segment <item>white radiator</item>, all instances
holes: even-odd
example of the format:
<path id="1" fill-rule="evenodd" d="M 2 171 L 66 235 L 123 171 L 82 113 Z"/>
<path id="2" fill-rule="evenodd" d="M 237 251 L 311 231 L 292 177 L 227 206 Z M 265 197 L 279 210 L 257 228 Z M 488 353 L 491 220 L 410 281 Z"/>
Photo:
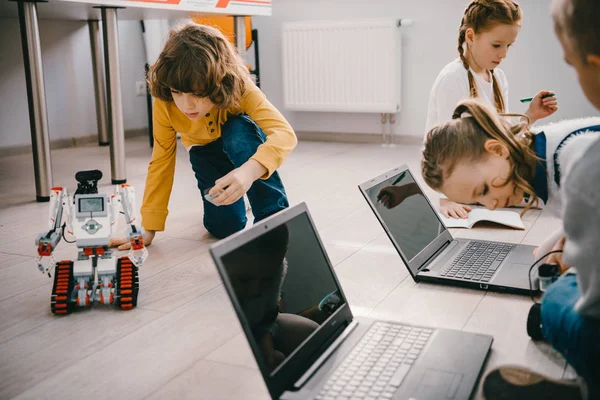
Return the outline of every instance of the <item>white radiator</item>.
<path id="1" fill-rule="evenodd" d="M 398 18 L 384 20 L 352 21 L 325 21 L 293 22 L 283 23 L 283 79 L 285 107 L 290 110 L 301 111 L 392 113 L 400 112 L 401 72 L 401 38 Z"/>

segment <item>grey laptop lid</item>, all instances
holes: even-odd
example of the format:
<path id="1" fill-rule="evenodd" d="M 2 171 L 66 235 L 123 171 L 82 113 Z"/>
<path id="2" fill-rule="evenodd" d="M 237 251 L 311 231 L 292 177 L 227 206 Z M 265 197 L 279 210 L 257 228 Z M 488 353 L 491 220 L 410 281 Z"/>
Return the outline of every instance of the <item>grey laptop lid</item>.
<path id="1" fill-rule="evenodd" d="M 454 239 L 445 227 L 434 208 L 417 183 L 406 164 L 380 175 L 358 186 L 361 191 L 399 253 L 414 278 L 429 259 L 435 255 L 443 246 Z"/>
<path id="2" fill-rule="evenodd" d="M 248 340 L 271 396 L 276 399 L 286 390 L 292 389 L 293 385 L 352 320 L 351 312 L 324 248 L 308 212 L 307 206 L 303 203 L 279 213 L 211 247 L 211 254 Z"/>

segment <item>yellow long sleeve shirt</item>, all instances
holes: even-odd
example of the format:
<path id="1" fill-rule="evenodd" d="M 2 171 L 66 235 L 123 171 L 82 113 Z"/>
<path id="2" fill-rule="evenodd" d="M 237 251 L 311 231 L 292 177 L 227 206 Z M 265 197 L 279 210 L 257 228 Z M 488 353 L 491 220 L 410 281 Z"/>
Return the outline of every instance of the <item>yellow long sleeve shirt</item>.
<path id="1" fill-rule="evenodd" d="M 141 210 L 143 228 L 147 230 L 163 231 L 168 213 L 168 205 L 173 184 L 176 160 L 177 133 L 180 133 L 182 143 L 187 149 L 196 145 L 205 145 L 218 139 L 221 135 L 221 126 L 227 121 L 228 117 L 245 113 L 261 128 L 267 137 L 266 142 L 259 146 L 256 152 L 251 158 L 258 162 L 266 168 L 268 172 L 260 179 L 267 179 L 281 164 L 296 145 L 297 139 L 291 126 L 280 112 L 267 100 L 265 95 L 249 80 L 240 107 L 236 109 L 220 110 L 214 107 L 200 120 L 191 120 L 177 108 L 174 102 L 166 102 L 155 98 L 153 109 L 153 122 L 154 144 L 152 156 L 149 166 Z"/>

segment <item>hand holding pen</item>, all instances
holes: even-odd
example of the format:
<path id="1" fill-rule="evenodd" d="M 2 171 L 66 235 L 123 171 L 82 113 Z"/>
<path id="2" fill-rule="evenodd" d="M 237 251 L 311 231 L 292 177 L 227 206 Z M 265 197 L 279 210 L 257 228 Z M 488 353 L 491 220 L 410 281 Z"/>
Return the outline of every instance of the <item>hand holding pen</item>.
<path id="1" fill-rule="evenodd" d="M 537 95 L 531 98 L 526 98 L 519 100 L 524 103 L 530 102 L 529 108 L 525 114 L 529 117 L 531 125 L 538 120 L 549 116 L 558 110 L 558 101 L 555 93 L 551 91 L 540 91 Z"/>

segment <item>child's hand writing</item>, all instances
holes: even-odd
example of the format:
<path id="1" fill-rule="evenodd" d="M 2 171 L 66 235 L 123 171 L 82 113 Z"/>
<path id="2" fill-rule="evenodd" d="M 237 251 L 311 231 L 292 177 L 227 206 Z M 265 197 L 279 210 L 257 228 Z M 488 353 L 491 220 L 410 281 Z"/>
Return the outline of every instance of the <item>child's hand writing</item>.
<path id="1" fill-rule="evenodd" d="M 457 203 L 443 197 L 440 201 L 440 212 L 447 218 L 468 219 L 468 214 L 472 209 L 467 205 Z"/>
<path id="2" fill-rule="evenodd" d="M 554 94 L 554 92 L 550 91 L 540 91 L 532 100 L 526 114 L 530 119 L 530 124 L 532 124 L 536 121 L 543 118 L 547 117 L 551 115 L 558 110 L 558 100 L 556 95 L 549 97 L 542 98 L 547 95 Z"/>
<path id="3" fill-rule="evenodd" d="M 240 167 L 235 169 L 215 182 L 215 186 L 209 191 L 209 195 L 219 195 L 213 199 L 213 202 L 222 205 L 229 205 L 234 203 L 244 196 L 254 182 L 266 173 L 267 169 L 263 165 L 252 159 Z"/>

